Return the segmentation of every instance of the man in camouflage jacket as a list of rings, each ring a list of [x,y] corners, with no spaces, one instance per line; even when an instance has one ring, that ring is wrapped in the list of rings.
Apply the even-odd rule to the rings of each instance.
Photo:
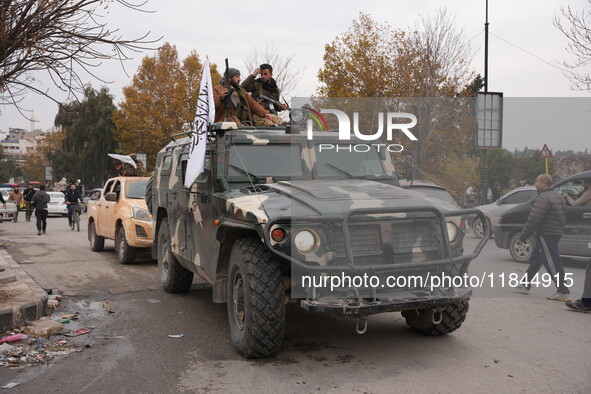
[[[519,236],[519,242],[522,243],[532,235],[536,236],[530,260],[530,265],[522,281],[524,285],[518,288],[521,292],[528,293],[531,286],[530,281],[541,283],[541,279],[535,280],[535,276],[543,264],[557,286],[557,293],[547,299],[562,301],[570,301],[570,291],[564,284],[565,271],[560,258],[559,243],[565,226],[566,218],[565,214],[566,204],[562,196],[551,188],[553,178],[546,174],[542,174],[537,177],[535,184],[539,194],[534,201],[523,230]]]

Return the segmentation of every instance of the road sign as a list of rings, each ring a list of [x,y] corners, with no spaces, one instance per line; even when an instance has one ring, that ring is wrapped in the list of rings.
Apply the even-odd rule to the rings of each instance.
[[[539,158],[542,159],[553,158],[553,155],[549,148],[548,148],[546,144],[545,143],[542,149],[539,154]]]

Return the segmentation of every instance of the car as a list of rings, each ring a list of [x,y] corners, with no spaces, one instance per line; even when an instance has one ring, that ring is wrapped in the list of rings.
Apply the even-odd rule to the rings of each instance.
[[[321,149],[337,145],[359,144],[363,141],[354,137],[343,141],[335,131],[316,132],[310,138],[289,128],[237,128],[234,122],[212,124],[206,139],[205,168],[188,189],[184,186],[189,154],[194,145],[186,133],[177,136],[157,154],[154,173],[146,190],[146,200],[155,220],[155,242],[152,256],[157,259],[161,285],[167,293],[189,292],[195,274],[211,284],[213,303],[226,303],[232,344],[247,358],[269,357],[280,351],[286,323],[285,304],[293,303],[308,311],[350,317],[357,319],[357,333],[363,333],[369,314],[400,311],[410,327],[426,335],[444,335],[458,329],[466,317],[471,289],[455,282],[444,289],[425,287],[419,284],[396,287],[363,286],[353,288],[344,284],[333,291],[316,283],[338,274],[358,276],[370,271],[373,276],[406,278],[409,273],[421,278],[444,273],[453,276],[466,274],[470,262],[482,249],[488,239],[481,239],[472,254],[463,254],[463,234],[456,224],[455,218],[478,211],[440,208],[442,200],[423,197],[417,192],[401,187],[390,155],[382,149],[355,151]]]
[[[84,205],[83,209],[85,213],[87,210],[89,200],[90,201],[94,201],[99,200],[102,192],[102,188],[95,188],[97,189],[93,189],[89,192],[88,192],[84,198]]]
[[[516,241],[525,224],[534,200],[515,206],[503,214],[499,222],[494,226],[494,233],[495,243],[499,248],[508,249],[513,259],[519,262],[526,262],[530,259],[533,247],[533,236],[521,245]],[[561,256],[580,258],[591,258],[591,206],[574,206],[566,205],[566,222],[565,229],[559,244]],[[553,188],[558,192],[565,191],[581,191],[583,180],[591,180],[591,171],[586,171],[568,177],[555,184]]]
[[[48,204],[48,216],[55,215],[63,216],[67,216],[68,211],[64,193],[60,192],[47,192],[50,198],[50,202]]]
[[[493,229],[498,223],[502,215],[510,209],[520,204],[533,200],[538,195],[535,186],[526,185],[512,190],[501,197],[493,203],[477,206],[476,208],[483,212],[486,217],[490,228]],[[473,217],[469,220],[469,224],[473,231],[473,234],[478,238],[483,238],[483,230],[482,221],[478,218]],[[491,231],[491,236],[495,236],[494,235]]]
[[[108,180],[102,190],[98,200],[89,200],[87,213],[88,231],[88,237],[92,251],[99,252],[103,250],[105,239],[114,239],[118,259],[121,264],[130,264],[134,262],[138,251],[143,250],[150,250],[153,244],[153,224],[152,215],[148,212],[145,199],[146,187],[149,177],[116,177]]]
[[[7,204],[6,208],[4,208],[3,204],[0,204],[0,222],[9,221],[14,220],[17,210],[16,205],[12,202],[8,201],[8,196],[12,189],[4,188],[0,188],[0,192]]]

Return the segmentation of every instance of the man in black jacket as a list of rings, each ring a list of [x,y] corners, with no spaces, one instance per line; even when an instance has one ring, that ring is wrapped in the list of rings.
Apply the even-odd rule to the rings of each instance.
[[[66,190],[65,196],[68,212],[68,218],[69,226],[73,225],[72,224],[72,216],[74,205],[78,206],[78,201],[83,203],[84,201],[77,188],[75,183],[72,183],[67,191]]]
[[[45,234],[46,232],[47,223],[46,221],[48,214],[48,204],[50,201],[50,197],[45,191],[46,187],[42,184],[39,191],[34,194],[32,199],[32,203],[35,207],[36,222],[36,226],[38,230],[37,235]]]
[[[562,196],[551,188],[553,178],[546,174],[542,174],[537,177],[535,184],[538,193],[528,217],[524,228],[519,237],[519,242],[522,243],[532,235],[535,235],[535,243],[530,260],[530,265],[518,289],[521,293],[528,293],[532,283],[544,283],[537,275],[539,270],[543,264],[557,286],[557,292],[547,299],[559,301],[571,301],[570,292],[565,283],[565,272],[560,258],[559,243],[565,226],[566,218],[565,214],[566,204]]]
[[[30,221],[31,219],[32,214],[33,210],[32,200],[35,193],[36,192],[32,184],[29,184],[23,193],[26,205],[26,221]]]

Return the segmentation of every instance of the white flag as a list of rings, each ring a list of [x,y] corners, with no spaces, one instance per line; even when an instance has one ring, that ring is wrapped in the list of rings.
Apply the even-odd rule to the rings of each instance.
[[[191,136],[191,145],[188,160],[185,179],[185,187],[190,188],[195,179],[203,172],[206,154],[206,142],[208,129],[215,117],[215,109],[209,63],[207,58],[203,67],[203,72],[200,86],[195,123],[195,129]]]

